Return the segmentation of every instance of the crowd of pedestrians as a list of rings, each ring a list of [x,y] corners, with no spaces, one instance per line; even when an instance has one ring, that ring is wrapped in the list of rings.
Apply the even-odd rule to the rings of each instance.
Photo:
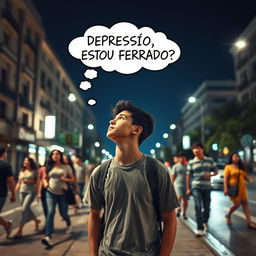
[[[8,187],[11,194],[10,202],[16,202],[16,194],[19,195],[21,206],[21,214],[18,229],[14,235],[12,234],[13,222],[0,217],[0,223],[4,228],[6,232],[6,237],[12,239],[21,239],[23,234],[23,229],[25,224],[30,221],[34,221],[35,225],[35,230],[44,235],[40,242],[48,247],[52,246],[51,240],[54,226],[54,218],[57,205],[61,216],[66,223],[66,233],[72,233],[72,226],[70,217],[68,213],[69,204],[74,208],[76,213],[79,208],[83,207],[82,200],[85,187],[89,179],[90,172],[86,165],[82,163],[82,159],[79,155],[74,157],[74,164],[70,157],[57,150],[53,150],[50,154],[44,166],[39,167],[31,157],[25,157],[19,172],[18,179],[16,185],[14,179],[11,165],[6,160],[7,156],[7,152],[5,148],[0,148],[0,213],[5,203],[8,195]],[[39,226],[41,222],[36,216],[32,209],[32,204],[36,198],[41,202],[45,219],[44,227],[39,231]]]

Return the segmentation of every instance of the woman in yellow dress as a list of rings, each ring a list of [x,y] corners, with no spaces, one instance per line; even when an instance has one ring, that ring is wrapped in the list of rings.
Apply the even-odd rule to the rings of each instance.
[[[234,203],[233,204],[230,208],[229,211],[225,217],[226,217],[226,221],[228,225],[232,225],[231,218],[231,214],[241,205],[242,205],[244,213],[246,217],[247,223],[247,227],[252,229],[256,229],[256,223],[253,222],[251,218],[250,211],[248,203],[248,195],[245,181],[247,181],[251,184],[253,184],[253,180],[248,176],[247,172],[244,167],[239,155],[237,153],[233,153],[230,157],[229,161],[224,170],[224,195],[228,195],[229,190],[228,186],[231,185],[237,185],[238,183],[238,195],[236,196],[230,196],[230,200]]]

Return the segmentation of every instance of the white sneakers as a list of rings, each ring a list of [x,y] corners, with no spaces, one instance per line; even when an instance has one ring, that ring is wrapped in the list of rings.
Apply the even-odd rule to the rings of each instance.
[[[195,233],[197,237],[200,237],[205,235],[204,231],[202,230],[197,230],[197,232]]]
[[[72,232],[72,226],[70,224],[69,227],[68,225],[65,233],[67,234],[71,234]]]
[[[41,239],[41,243],[49,247],[52,247],[51,238],[48,236],[45,237]]]

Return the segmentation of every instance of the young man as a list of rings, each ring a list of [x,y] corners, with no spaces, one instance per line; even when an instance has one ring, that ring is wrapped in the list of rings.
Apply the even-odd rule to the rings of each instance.
[[[5,148],[0,148],[0,213],[5,203],[7,197],[8,191],[7,184],[12,195],[11,196],[10,201],[11,203],[15,202],[15,188],[13,175],[11,166],[5,161],[7,154]],[[12,230],[12,221],[5,221],[1,216],[0,219],[0,223],[4,228],[6,232],[6,237],[9,238],[9,236]]]
[[[178,163],[177,163],[172,167],[171,172],[171,178],[179,201],[182,206],[182,214],[184,220],[188,219],[186,218],[186,212],[188,204],[188,196],[186,193],[186,180],[187,170],[187,166],[186,162],[187,162],[186,154],[182,152],[178,154]],[[177,217],[180,217],[181,209],[181,208],[178,208],[176,213]]]
[[[212,158],[204,156],[204,146],[200,143],[196,143],[192,145],[192,150],[194,155],[194,159],[190,160],[187,167],[187,179],[186,177],[187,192],[188,196],[192,192],[194,199],[197,225],[197,229],[196,236],[200,237],[204,235],[204,231],[208,231],[208,227],[207,223],[209,218],[210,212],[210,205],[211,199],[210,195],[211,191],[211,185],[210,178],[218,174],[216,166]],[[192,178],[191,187],[190,189],[190,182]],[[202,204],[203,206],[203,212],[202,209]]]
[[[176,231],[176,225],[175,208],[179,206],[176,195],[169,177],[166,167],[158,161],[154,159],[157,167],[156,170],[158,182],[158,198],[159,206],[163,222],[163,230],[160,242],[156,208],[154,206],[151,190],[147,178],[146,164],[149,158],[139,151],[139,146],[146,138],[150,136],[153,130],[153,121],[151,116],[142,110],[134,106],[128,101],[119,101],[113,109],[113,120],[111,120],[107,133],[107,137],[116,143],[116,150],[115,155],[110,164],[105,182],[103,194],[100,192],[98,186],[99,182],[97,178],[100,167],[97,167],[92,173],[86,193],[85,198],[88,202],[90,207],[88,225],[90,256],[109,256],[122,255],[145,256],[169,256],[173,247]],[[101,219],[100,214],[103,207],[104,209],[104,229],[101,233],[100,227]],[[102,239],[100,239],[100,234],[102,234]]]

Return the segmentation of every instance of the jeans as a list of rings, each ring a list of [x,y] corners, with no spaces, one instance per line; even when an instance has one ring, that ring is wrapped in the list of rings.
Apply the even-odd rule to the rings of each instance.
[[[79,189],[79,194],[81,199],[83,199],[83,195],[84,189],[85,184],[83,183],[78,183]]]
[[[59,210],[61,216],[66,222],[67,226],[70,226],[71,224],[70,218],[68,214],[68,205],[66,201],[65,196],[64,194],[60,195],[56,195],[52,193],[47,190],[46,193],[46,199],[47,207],[48,211],[46,221],[46,231],[45,235],[51,237],[51,236],[53,232],[53,224],[56,206],[56,204],[58,204]]]
[[[21,204],[22,206],[22,213],[21,217],[20,224],[24,224],[29,221],[35,218],[36,218],[35,214],[33,213],[31,209],[31,205],[33,202],[35,198],[35,191],[31,192],[21,192],[19,193],[20,197]]]
[[[210,212],[210,206],[211,198],[210,196],[211,190],[195,189],[196,188],[192,189],[192,193],[194,198],[195,208],[197,225],[197,229],[199,230],[203,230],[203,223],[207,223],[209,218]],[[203,211],[202,209],[203,206]]]
[[[43,188],[41,194],[42,192],[41,202],[45,218],[47,218],[48,208],[47,210],[46,195],[46,190],[47,189]]]

